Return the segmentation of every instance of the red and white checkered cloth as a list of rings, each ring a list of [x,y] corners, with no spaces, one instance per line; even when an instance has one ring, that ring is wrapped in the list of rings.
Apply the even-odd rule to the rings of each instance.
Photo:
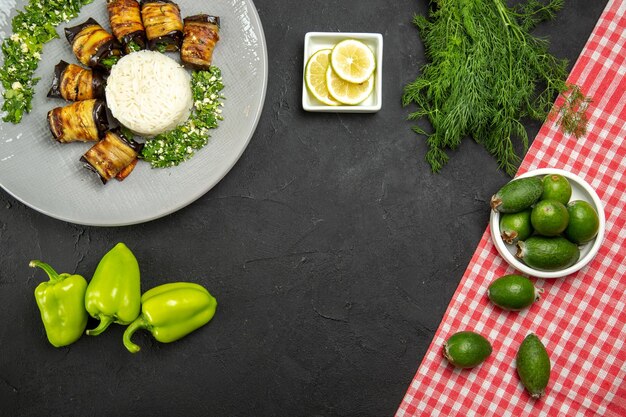
[[[490,305],[486,296],[487,285],[496,277],[514,272],[498,254],[491,240],[489,229],[485,232],[457,289],[429,348],[397,412],[396,416],[473,416],[591,416],[600,415],[626,417],[626,411],[626,53],[626,0],[612,0],[608,4],[570,75],[569,82],[582,86],[582,91],[594,99],[588,111],[590,121],[588,135],[580,139],[563,135],[551,120],[544,124],[522,164],[520,173],[541,167],[556,167],[578,174],[595,188],[604,205],[607,220],[605,240],[598,254],[590,264],[577,273],[561,279],[536,280],[536,285],[545,290],[541,300],[523,312],[506,312]],[[536,333],[547,348],[553,366],[545,398],[534,400],[526,393],[516,373],[514,357],[521,342],[531,332]],[[473,330],[484,335],[492,342],[493,352],[485,363],[471,370],[456,370],[442,356],[441,347],[449,335],[462,330]]]

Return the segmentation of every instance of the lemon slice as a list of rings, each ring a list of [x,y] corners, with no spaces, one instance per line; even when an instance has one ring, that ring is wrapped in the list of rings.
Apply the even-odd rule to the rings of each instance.
[[[326,74],[326,83],[329,91],[332,98],[344,104],[355,105],[360,103],[371,95],[374,85],[374,74],[370,75],[370,77],[361,83],[354,83],[348,82],[338,77],[332,67],[329,67]]]
[[[369,79],[373,73],[376,66],[376,62],[373,52],[368,46],[361,42],[353,39],[350,39],[339,42],[332,50],[331,55],[331,65],[338,77],[346,81],[354,83],[362,83]]]
[[[326,73],[329,67],[329,58],[331,51],[329,48],[315,52],[308,60],[305,70],[305,83],[309,91],[316,99],[325,104],[330,105],[337,105],[341,104],[332,98],[329,93],[326,82]]]

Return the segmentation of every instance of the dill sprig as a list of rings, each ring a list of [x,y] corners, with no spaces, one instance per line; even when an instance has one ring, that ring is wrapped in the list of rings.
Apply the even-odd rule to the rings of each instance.
[[[586,134],[588,121],[587,110],[591,102],[591,98],[584,95],[578,85],[568,85],[568,90],[563,93],[564,101],[560,106],[553,106],[550,115],[562,129],[567,134],[572,134],[578,138]]]
[[[418,108],[408,116],[410,120],[428,119],[432,127],[431,134],[418,126],[412,127],[415,132],[427,137],[428,150],[425,158],[434,172],[438,172],[448,160],[447,150],[456,149],[464,137],[471,137],[486,148],[497,160],[500,167],[512,176],[516,172],[520,159],[516,152],[514,138],[519,141],[525,152],[528,148],[529,138],[521,119],[527,117],[543,121],[551,110],[565,130],[580,136],[585,132],[586,123],[585,112],[589,101],[578,87],[567,84],[567,61],[558,59],[548,52],[548,41],[533,36],[528,32],[539,22],[553,18],[563,4],[563,0],[551,0],[546,5],[537,0],[530,0],[514,8],[508,8],[502,0],[435,0],[435,8],[430,11],[429,19],[421,15],[414,16],[413,22],[417,27],[424,44],[428,63],[423,66],[419,77],[405,87],[402,101],[404,106],[414,103]],[[567,95],[564,105],[552,110],[554,98],[559,94]]]

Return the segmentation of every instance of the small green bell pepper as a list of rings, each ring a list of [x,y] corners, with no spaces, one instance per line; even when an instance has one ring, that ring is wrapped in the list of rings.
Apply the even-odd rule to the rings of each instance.
[[[86,330],[87,335],[96,336],[103,332],[113,322],[125,325],[130,323],[138,317],[141,305],[140,274],[139,266],[135,257],[128,247],[124,243],[119,243],[101,259],[87,288],[84,301],[87,312],[93,317],[101,321],[95,329]]]
[[[132,323],[128,327],[124,333],[123,340],[125,347],[132,353],[138,352],[141,348],[130,340],[132,336],[138,329],[145,329],[151,332],[154,338],[159,342],[166,343],[176,341],[209,322],[214,316],[217,305],[216,299],[203,287],[197,284],[184,282],[176,282],[155,287],[143,294],[142,299],[142,314]]]
[[[72,275],[67,273],[59,274],[49,265],[37,260],[31,260],[29,267],[38,267],[44,270],[49,277],[49,281],[40,283],[35,290],[35,297],[49,342],[56,347],[66,346],[78,340],[84,332],[88,318],[84,303],[84,299],[87,286],[87,282],[81,275]]]

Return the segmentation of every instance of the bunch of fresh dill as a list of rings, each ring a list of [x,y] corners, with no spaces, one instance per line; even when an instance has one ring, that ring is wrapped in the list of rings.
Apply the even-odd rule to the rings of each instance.
[[[404,88],[403,105],[416,104],[418,108],[408,118],[414,120],[426,117],[432,126],[432,134],[417,126],[412,127],[416,133],[426,135],[428,147],[426,159],[435,173],[449,160],[445,149],[455,149],[464,137],[471,137],[486,148],[498,160],[500,167],[512,176],[516,172],[520,159],[515,150],[513,139],[521,140],[525,152],[528,147],[528,135],[520,119],[527,117],[543,121],[552,110],[565,131],[580,136],[585,133],[587,120],[585,114],[589,101],[577,86],[567,85],[567,62],[556,58],[548,52],[548,41],[532,36],[529,32],[539,22],[553,18],[563,4],[563,0],[550,0],[546,5],[537,0],[531,0],[510,9],[503,0],[434,0],[429,18],[416,14],[414,20],[424,44],[428,63],[422,67],[420,76]],[[559,109],[552,109],[554,100],[559,94],[564,94],[565,102]]]

